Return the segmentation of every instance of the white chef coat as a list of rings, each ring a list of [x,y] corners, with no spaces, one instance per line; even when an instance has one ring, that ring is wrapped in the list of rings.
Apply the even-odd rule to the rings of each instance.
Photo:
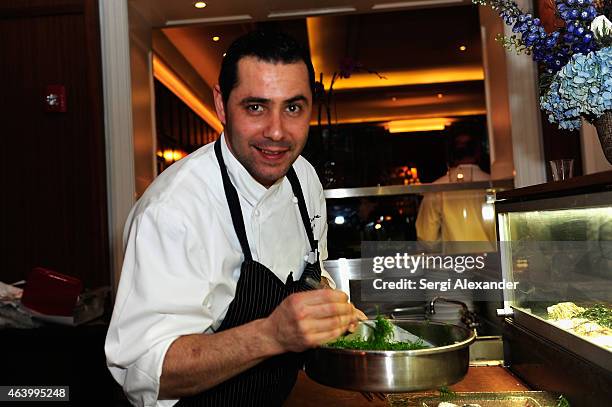
[[[417,235],[418,239],[424,241],[463,241],[467,242],[484,241],[496,241],[494,217],[486,215],[493,212],[491,204],[486,204],[486,190],[475,190],[451,191],[429,193],[425,194],[420,206],[416,223]],[[436,184],[466,182],[488,181],[491,177],[476,165],[472,164],[462,164],[456,167],[451,168],[447,174],[433,182]]]
[[[168,168],[154,181],[131,211],[124,232],[125,256],[113,314],[106,340],[105,349],[109,368],[113,376],[121,385],[132,403],[139,406],[173,406],[178,400],[158,400],[159,380],[166,351],[178,336],[212,331],[219,326],[234,295],[244,256],[233,227],[218,163],[211,142]],[[295,197],[288,179],[284,177],[267,189],[255,180],[230,152],[222,134],[221,145],[229,176],[238,193],[253,259],[263,264],[284,282],[292,271],[295,279],[301,276],[310,247]],[[327,258],[327,229],[325,200],[322,187],[312,166],[301,155],[293,165],[301,184],[322,260]],[[322,270],[323,275],[331,281],[329,274]]]

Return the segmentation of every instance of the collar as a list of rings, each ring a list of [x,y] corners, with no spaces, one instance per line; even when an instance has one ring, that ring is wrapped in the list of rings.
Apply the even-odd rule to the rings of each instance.
[[[231,181],[239,194],[252,206],[256,206],[263,198],[272,194],[277,191],[284,178],[279,179],[269,188],[265,187],[252,177],[252,176],[246,169],[237,159],[229,149],[225,135],[222,133],[220,137],[222,155]]]

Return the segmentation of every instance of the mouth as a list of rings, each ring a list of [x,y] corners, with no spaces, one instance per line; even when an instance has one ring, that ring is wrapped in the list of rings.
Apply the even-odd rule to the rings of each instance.
[[[260,156],[269,161],[277,161],[283,159],[288,153],[290,149],[279,149],[261,148],[257,146],[253,146]]]

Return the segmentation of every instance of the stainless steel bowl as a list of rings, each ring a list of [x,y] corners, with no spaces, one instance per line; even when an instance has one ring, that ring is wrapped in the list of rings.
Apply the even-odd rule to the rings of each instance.
[[[436,347],[426,349],[402,351],[367,351],[339,349],[323,346],[310,351],[306,363],[306,373],[312,379],[324,385],[350,390],[389,393],[432,389],[453,384],[461,380],[467,372],[469,364],[469,346],[475,339],[475,332],[459,326],[427,321],[411,321],[393,320],[392,323],[430,342]],[[363,327],[365,337],[369,328]]]

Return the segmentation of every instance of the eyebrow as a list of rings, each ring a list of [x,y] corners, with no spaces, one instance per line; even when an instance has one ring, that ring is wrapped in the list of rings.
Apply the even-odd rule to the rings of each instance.
[[[299,101],[308,102],[308,100],[306,97],[306,96],[299,94],[301,95],[297,95],[285,101],[285,103],[289,104],[292,103]]]
[[[243,99],[242,99],[240,103],[243,104],[255,103],[264,104],[270,102],[270,99],[263,98],[259,97],[247,97]]]
[[[269,103],[272,99],[257,97],[247,97],[243,99],[242,99],[240,103],[243,104],[248,104],[253,103],[264,104]],[[307,102],[308,100],[305,96],[300,94],[292,97],[284,101],[283,103],[287,104],[294,103],[298,101],[302,101]]]

